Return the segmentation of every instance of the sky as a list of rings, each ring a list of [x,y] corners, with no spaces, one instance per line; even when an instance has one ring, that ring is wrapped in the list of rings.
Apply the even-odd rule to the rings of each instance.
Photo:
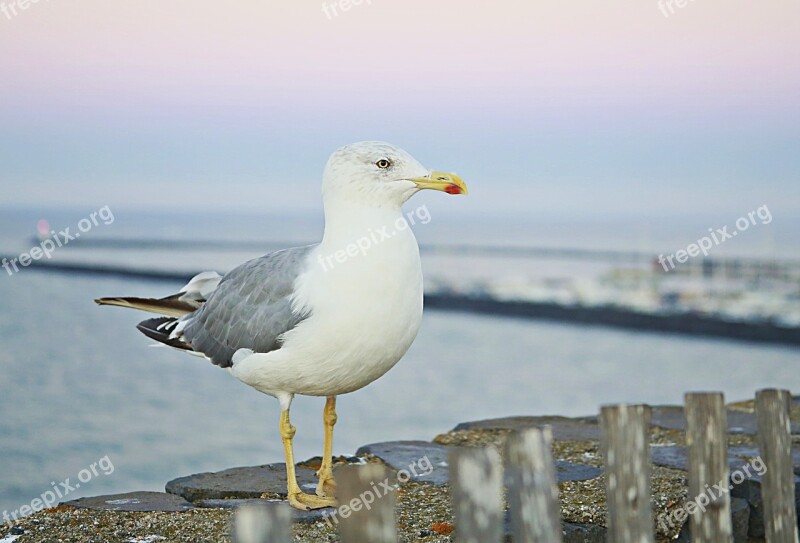
[[[483,3],[448,0],[319,0],[211,2],[204,0],[40,0],[22,9],[25,0],[0,0],[0,206],[76,206],[94,209],[104,205],[145,209],[315,210],[320,207],[319,184],[326,159],[335,148],[353,141],[379,138],[402,146],[431,168],[458,172],[470,185],[470,197],[457,207],[460,213],[556,215],[560,217],[707,216],[733,218],[767,203],[775,215],[800,217],[800,4],[795,0],[687,0],[682,8],[673,0],[541,0]]]

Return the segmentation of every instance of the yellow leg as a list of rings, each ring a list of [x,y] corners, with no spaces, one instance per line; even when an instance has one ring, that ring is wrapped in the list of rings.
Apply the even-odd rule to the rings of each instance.
[[[297,483],[292,441],[296,432],[296,428],[291,425],[289,415],[288,409],[281,412],[280,427],[286,460],[287,480],[287,494],[290,505],[298,509],[305,510],[309,510],[327,507],[331,507],[336,505],[336,501],[331,498],[327,498],[303,493]]]
[[[336,491],[336,485],[333,476],[333,463],[332,459],[333,449],[333,434],[334,426],[337,422],[336,405],[336,397],[332,396],[327,398],[323,416],[325,432],[324,433],[324,448],[321,466],[317,474],[319,477],[319,481],[316,494],[323,497],[335,497]]]

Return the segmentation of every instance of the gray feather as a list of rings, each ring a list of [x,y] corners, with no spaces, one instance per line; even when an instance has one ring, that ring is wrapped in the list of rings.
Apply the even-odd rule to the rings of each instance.
[[[313,245],[277,251],[244,263],[225,275],[203,306],[196,311],[179,319],[184,323],[182,335],[184,341],[191,345],[192,349],[205,355],[216,365],[223,367],[231,367],[233,354],[239,349],[246,348],[258,353],[266,353],[280,348],[280,336],[292,329],[309,315],[295,313],[291,307],[291,297],[295,280],[302,271],[305,260]]]

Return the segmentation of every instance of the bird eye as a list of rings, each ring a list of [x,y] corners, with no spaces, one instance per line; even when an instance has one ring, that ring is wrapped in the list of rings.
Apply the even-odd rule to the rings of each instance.
[[[376,166],[381,169],[387,169],[393,164],[387,159],[381,159],[376,162]]]

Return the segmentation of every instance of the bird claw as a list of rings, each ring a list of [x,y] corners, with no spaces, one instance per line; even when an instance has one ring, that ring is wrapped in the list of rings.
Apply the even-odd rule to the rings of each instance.
[[[324,497],[297,492],[297,493],[289,495],[288,500],[290,505],[295,508],[300,510],[307,511],[328,507],[336,507],[337,503],[335,499],[330,497]]]
[[[330,477],[320,477],[319,483],[317,487],[316,492],[317,496],[331,498],[335,498],[336,494],[336,483],[333,477],[329,476]]]

